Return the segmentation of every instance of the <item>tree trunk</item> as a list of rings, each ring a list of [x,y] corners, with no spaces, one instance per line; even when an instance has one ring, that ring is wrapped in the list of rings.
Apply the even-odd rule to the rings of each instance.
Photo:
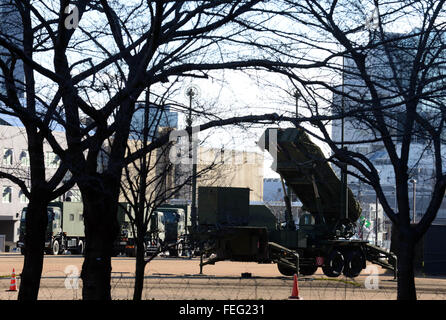
[[[142,300],[142,294],[144,286],[144,276],[145,268],[146,264],[144,254],[144,241],[141,237],[137,237],[136,240],[136,259],[135,278],[135,282],[133,300],[138,301]]]
[[[417,300],[416,293],[414,274],[415,241],[414,234],[410,227],[406,228],[400,227],[399,233],[398,256],[398,293],[397,300]]]
[[[84,262],[82,268],[81,276],[83,283],[83,288],[82,292],[84,300],[111,300],[111,269],[112,271],[111,259],[113,251],[113,245],[118,233],[119,227],[117,221],[117,199],[111,199],[110,194],[101,193],[96,191],[97,189],[90,188],[82,191],[84,206],[84,217],[86,242]]]
[[[31,200],[28,206],[26,214],[25,237],[25,248],[24,263],[20,278],[20,285],[19,289],[18,300],[23,301],[34,301],[38,299],[38,294],[40,286],[41,275],[43,267],[45,238],[48,221],[47,212],[47,207],[48,203],[40,199],[38,202]]]
[[[105,254],[110,246],[107,240],[104,238],[108,236],[96,229],[92,233],[89,237],[86,237],[86,248],[84,262],[82,268],[81,276],[83,283],[82,295],[84,300],[111,300],[111,269],[112,271],[111,262],[111,254]]]

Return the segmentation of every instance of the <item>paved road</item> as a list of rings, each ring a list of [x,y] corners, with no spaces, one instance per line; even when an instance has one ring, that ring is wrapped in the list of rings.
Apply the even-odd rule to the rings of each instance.
[[[281,276],[274,264],[263,264],[240,262],[221,262],[204,267],[203,274],[199,274],[199,259],[166,258],[159,257],[148,264],[144,283],[143,299],[182,300],[199,300],[203,299],[218,300],[250,299],[283,300],[290,296],[293,285],[293,278]],[[393,275],[384,272],[381,268],[372,266],[355,279],[340,278],[327,278],[319,270],[314,276],[298,278],[299,294],[306,300],[374,300],[396,299],[396,283],[393,279]],[[74,255],[64,255],[62,256],[45,256],[39,299],[46,300],[66,300],[81,299],[82,281],[76,277],[81,269],[83,257]],[[133,290],[134,258],[124,257],[117,257],[112,259],[112,298],[117,299],[132,299]],[[19,275],[23,265],[23,256],[16,254],[0,254],[0,289],[0,300],[17,299],[17,292],[8,292],[12,267],[16,271],[18,283],[20,280]],[[446,300],[446,278],[416,278],[418,299]],[[251,277],[241,277],[242,273],[250,273]]]

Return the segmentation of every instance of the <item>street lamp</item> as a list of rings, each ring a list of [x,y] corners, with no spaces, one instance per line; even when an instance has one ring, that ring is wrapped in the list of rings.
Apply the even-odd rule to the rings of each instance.
[[[375,213],[375,245],[378,246],[378,197],[376,193]]]
[[[191,219],[192,229],[194,230],[196,229],[197,221],[196,196],[197,163],[196,154],[197,151],[194,149],[192,135],[192,107],[193,99],[198,97],[200,92],[199,93],[199,88],[195,85],[190,85],[186,90],[185,94],[189,99],[189,114],[187,120],[187,126],[189,130],[189,158],[192,163],[192,179],[191,202],[192,200],[191,207]],[[187,225],[187,215],[186,217],[186,227]]]
[[[413,221],[412,221],[415,225],[416,221],[416,186],[417,180],[415,179],[410,179],[409,182],[411,182],[413,185],[413,219],[412,217]]]
[[[296,89],[295,93],[294,93],[296,108],[296,118],[298,118],[298,101],[301,96],[300,90]]]
[[[376,190],[375,193],[376,198],[375,203],[375,245],[378,246],[378,196]],[[379,174],[381,173],[381,170],[377,170],[378,176],[379,178]]]

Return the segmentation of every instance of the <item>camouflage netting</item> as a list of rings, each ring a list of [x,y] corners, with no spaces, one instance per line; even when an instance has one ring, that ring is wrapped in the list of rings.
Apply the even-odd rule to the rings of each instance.
[[[327,223],[334,222],[340,216],[341,210],[341,196],[342,186],[341,182],[325,158],[320,148],[313,143],[302,129],[294,128],[278,129],[277,134],[277,166],[276,170],[283,178],[303,204],[303,209],[315,215],[318,214],[316,199],[312,181],[312,175],[314,177],[321,200],[322,213]],[[353,222],[357,221],[361,214],[361,209],[359,204],[354,197],[350,189],[348,189],[348,219]],[[269,140],[269,128],[265,133],[267,141]]]

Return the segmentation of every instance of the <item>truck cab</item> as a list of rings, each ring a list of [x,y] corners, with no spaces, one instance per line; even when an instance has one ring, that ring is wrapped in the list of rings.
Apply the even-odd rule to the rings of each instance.
[[[151,255],[156,254],[163,244],[165,240],[165,224],[164,213],[157,211],[153,211],[149,222],[148,231],[145,239],[146,251],[146,255]]]
[[[155,210],[163,215],[164,233],[164,238],[162,242],[163,244],[168,246],[169,256],[177,256],[183,254],[183,249],[185,246],[184,239],[186,232],[186,214],[184,208],[174,207],[160,207]]]
[[[44,251],[48,254],[57,255],[63,253],[67,250],[74,253],[84,254],[85,241],[82,208],[82,203],[70,202],[52,202],[47,208],[48,221],[47,225]],[[22,210],[19,229],[20,231],[19,240],[17,244],[23,255],[26,250],[25,238],[26,230],[26,226],[27,206]]]
[[[62,230],[61,225],[61,213],[60,208],[56,207],[47,207],[48,222],[46,231],[45,244],[45,253],[50,253],[57,254],[61,252],[60,241],[56,241],[54,244],[55,237],[53,236],[61,234]],[[26,227],[26,223],[27,207],[24,207],[21,213],[19,231],[19,240],[17,245],[20,249],[22,254],[24,254],[26,249],[25,243]]]

